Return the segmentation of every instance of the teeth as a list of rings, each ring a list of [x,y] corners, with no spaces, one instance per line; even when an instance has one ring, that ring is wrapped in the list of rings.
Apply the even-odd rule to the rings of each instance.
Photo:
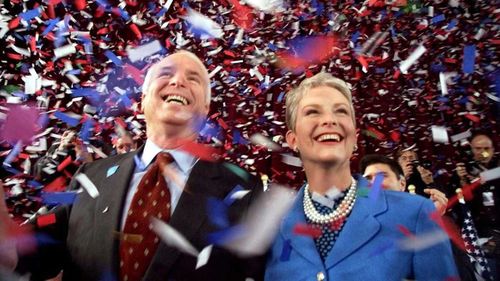
[[[336,134],[325,134],[321,135],[318,139],[318,141],[323,141],[327,140],[340,141],[340,136]]]
[[[184,105],[187,105],[188,103],[187,99],[181,96],[177,95],[170,95],[168,96],[167,97],[165,101],[167,102],[167,103],[172,101],[180,103]]]

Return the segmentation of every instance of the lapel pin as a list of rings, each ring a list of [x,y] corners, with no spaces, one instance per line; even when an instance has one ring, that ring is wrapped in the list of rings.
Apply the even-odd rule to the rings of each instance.
[[[119,167],[120,166],[116,165],[111,167],[107,170],[107,177],[109,177],[115,173]]]

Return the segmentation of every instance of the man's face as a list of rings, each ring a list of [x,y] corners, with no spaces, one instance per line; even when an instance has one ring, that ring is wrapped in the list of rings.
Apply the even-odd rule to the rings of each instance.
[[[488,164],[491,160],[494,154],[494,149],[492,141],[490,138],[484,135],[477,135],[471,142],[471,146],[473,154],[474,160],[483,164]]]
[[[207,72],[204,66],[185,53],[178,53],[169,56],[153,66],[150,85],[147,88],[147,92],[143,93],[142,107],[148,126],[148,130],[155,131],[150,133],[160,133],[165,130],[175,131],[177,136],[181,138],[186,138],[196,134],[199,128],[196,121],[200,119],[204,119],[208,113],[209,107],[209,100],[207,100],[207,92],[209,80]]]
[[[391,169],[387,164],[380,163],[376,163],[367,166],[364,172],[363,176],[372,183],[376,177],[377,173],[381,173],[383,177],[382,187],[385,189],[397,191],[404,191],[406,183],[404,177],[398,177]]]
[[[133,141],[130,138],[122,137],[118,139],[115,146],[116,146],[116,148],[117,154],[121,154],[129,152],[136,149]]]
[[[411,150],[407,150],[409,151],[404,151],[398,159],[398,162],[400,166],[404,169],[410,164],[412,164],[412,162],[418,160],[417,153]]]

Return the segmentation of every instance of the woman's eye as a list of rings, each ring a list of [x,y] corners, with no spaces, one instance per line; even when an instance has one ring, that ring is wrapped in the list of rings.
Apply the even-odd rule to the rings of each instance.
[[[305,114],[306,116],[309,115],[318,113],[318,111],[314,109],[309,109],[311,110],[306,110]]]
[[[341,108],[336,111],[339,113],[344,114],[348,114],[348,110],[344,108]]]

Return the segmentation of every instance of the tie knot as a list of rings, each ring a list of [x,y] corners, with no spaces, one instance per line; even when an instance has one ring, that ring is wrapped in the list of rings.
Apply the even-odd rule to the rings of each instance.
[[[164,167],[164,166],[169,164],[173,162],[174,162],[174,160],[170,153],[166,152],[159,152],[156,157],[156,161],[155,161],[160,167]]]

